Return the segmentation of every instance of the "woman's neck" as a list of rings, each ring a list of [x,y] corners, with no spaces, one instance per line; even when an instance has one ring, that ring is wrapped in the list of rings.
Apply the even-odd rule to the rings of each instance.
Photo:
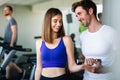
[[[58,34],[56,33],[52,33],[52,38],[53,40],[58,38]]]

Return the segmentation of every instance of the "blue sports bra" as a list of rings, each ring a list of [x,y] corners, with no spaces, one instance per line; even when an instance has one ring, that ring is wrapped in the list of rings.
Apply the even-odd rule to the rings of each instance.
[[[40,49],[41,53],[42,65],[43,68],[52,67],[57,67],[64,68],[66,66],[67,62],[67,57],[66,50],[62,37],[57,47],[53,49],[49,49],[46,45],[44,41],[42,41],[42,44]]]

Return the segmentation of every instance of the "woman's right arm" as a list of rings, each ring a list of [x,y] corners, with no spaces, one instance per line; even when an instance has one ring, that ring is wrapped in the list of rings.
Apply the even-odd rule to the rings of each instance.
[[[36,67],[35,76],[35,80],[40,80],[40,78],[42,70],[42,63],[41,58],[40,47],[42,42],[41,38],[40,40],[37,40],[36,43]]]

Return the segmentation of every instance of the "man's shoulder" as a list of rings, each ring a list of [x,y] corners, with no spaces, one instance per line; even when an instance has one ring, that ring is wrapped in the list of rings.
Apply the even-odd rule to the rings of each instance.
[[[16,21],[13,17],[9,20],[12,21]]]
[[[16,20],[12,17],[9,21],[10,24],[12,25],[16,25],[17,24]]]
[[[106,25],[102,25],[104,26],[104,30],[107,30],[109,32],[115,32],[116,31],[114,27]]]
[[[103,27],[109,29],[114,30],[114,27],[106,25],[103,25]]]
[[[105,25],[104,26],[104,32],[103,33],[105,37],[109,37],[111,40],[111,37],[115,37],[117,34],[117,30],[113,27]]]
[[[80,39],[81,39],[87,35],[87,33],[88,29],[86,30],[81,33],[80,34]]]
[[[85,35],[87,33],[88,29],[87,29],[81,33],[80,32],[80,36]]]

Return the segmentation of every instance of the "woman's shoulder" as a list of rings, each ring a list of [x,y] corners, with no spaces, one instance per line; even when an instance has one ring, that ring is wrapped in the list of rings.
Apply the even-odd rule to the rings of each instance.
[[[36,46],[41,46],[43,40],[41,39],[37,39],[36,42]]]
[[[65,44],[68,44],[72,42],[72,38],[68,35],[67,35],[63,37],[63,40]]]
[[[71,39],[72,38],[68,35],[67,35],[63,37],[63,41],[64,39],[66,41]]]

